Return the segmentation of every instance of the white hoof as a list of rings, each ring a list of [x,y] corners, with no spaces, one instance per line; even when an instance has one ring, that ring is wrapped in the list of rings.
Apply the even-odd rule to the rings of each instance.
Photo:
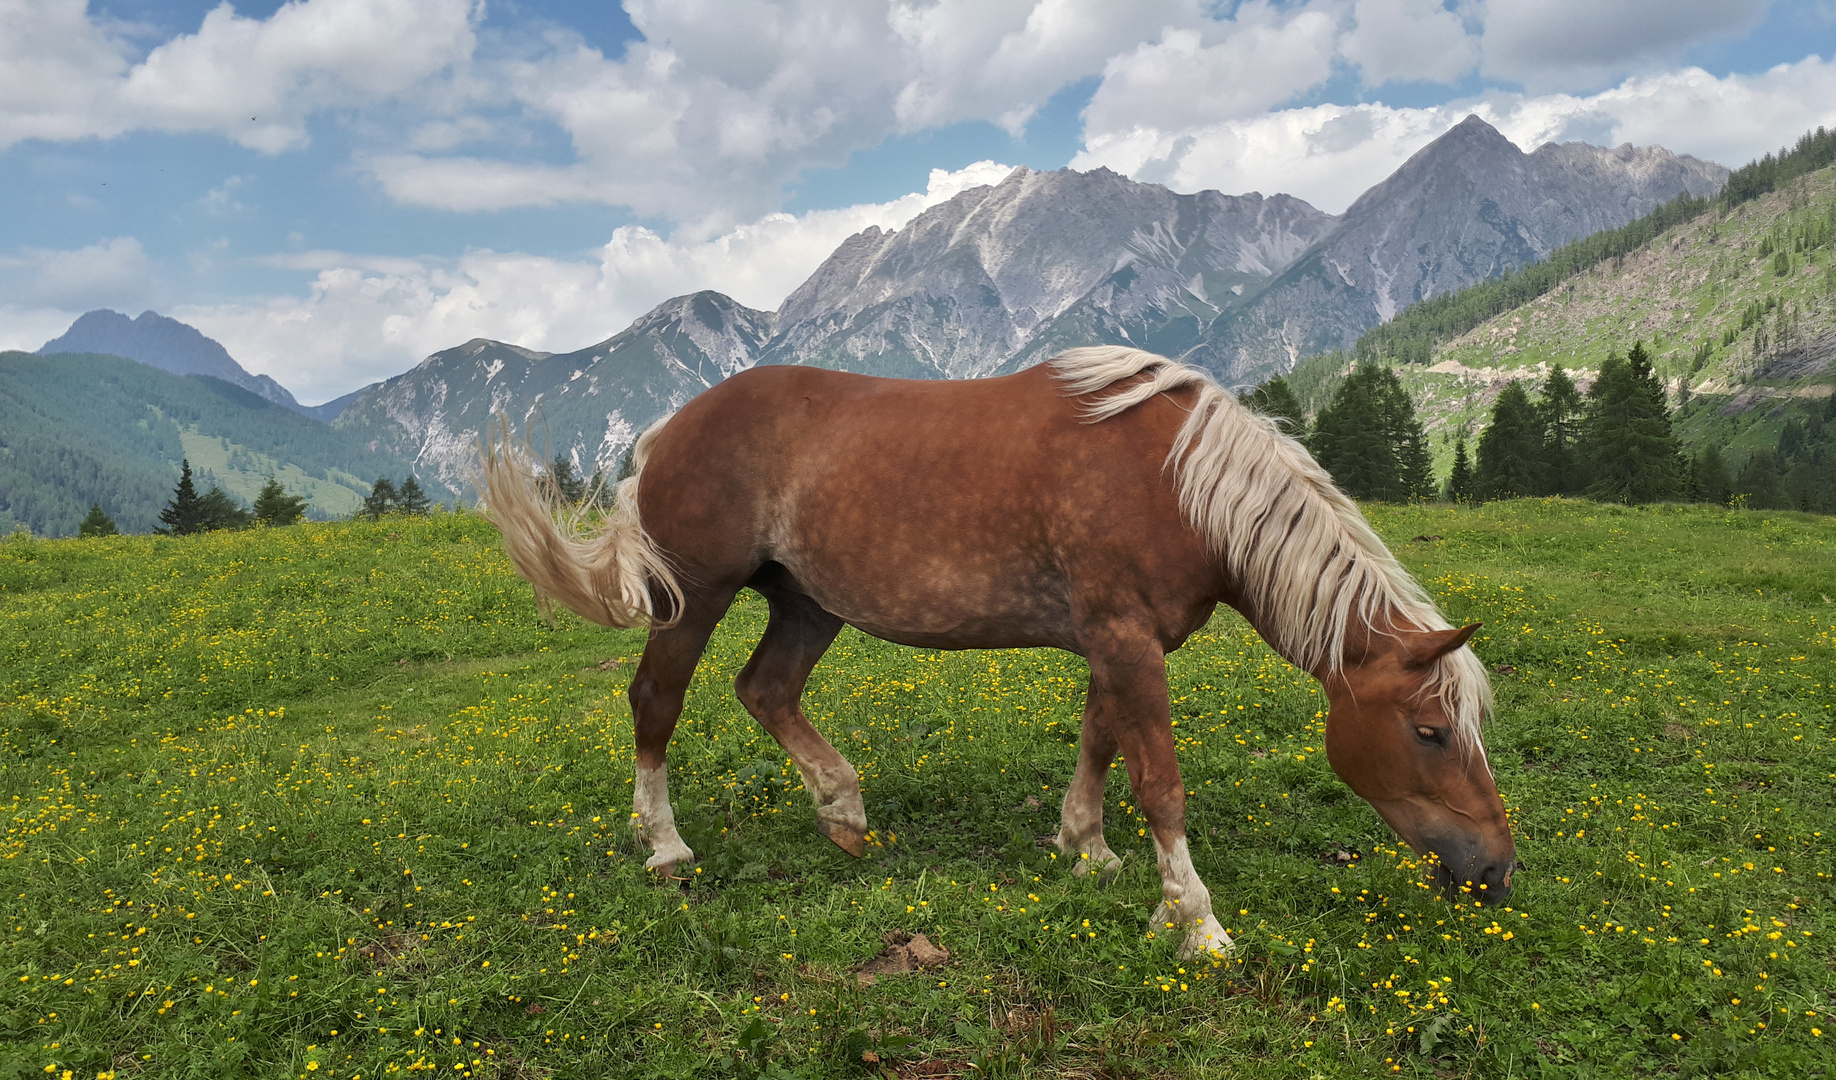
[[[671,841],[664,841],[657,845],[652,856],[646,862],[646,868],[660,873],[664,876],[672,876],[676,864],[692,864],[696,858],[692,850],[678,838]]]

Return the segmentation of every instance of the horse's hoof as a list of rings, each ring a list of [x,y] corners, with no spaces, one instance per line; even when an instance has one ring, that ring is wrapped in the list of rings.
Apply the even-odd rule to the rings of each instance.
[[[819,820],[817,826],[819,832],[853,857],[859,858],[864,855],[866,840],[865,834],[847,825]]]

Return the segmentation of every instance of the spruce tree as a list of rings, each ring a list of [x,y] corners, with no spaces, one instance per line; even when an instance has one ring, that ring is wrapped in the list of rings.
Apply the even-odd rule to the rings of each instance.
[[[1733,485],[1730,473],[1723,459],[1719,446],[1711,444],[1697,457],[1696,474],[1696,484],[1700,491],[1699,500],[1717,505],[1727,506],[1732,495]]]
[[[387,476],[380,476],[375,482],[369,495],[365,497],[359,511],[359,516],[368,516],[373,520],[380,520],[381,516],[395,509],[397,500],[397,493],[393,483]]]
[[[411,473],[404,481],[396,496],[396,508],[403,513],[413,515],[425,515],[428,511],[431,503],[429,498]]]
[[[201,531],[204,527],[200,501],[188,459],[182,459],[180,480],[168,505],[160,511],[159,516],[162,526],[155,528],[155,532],[164,535],[188,535]]]
[[[1424,431],[1414,411],[1412,400],[1393,369],[1381,369],[1382,378],[1381,403],[1384,428],[1398,463],[1398,497],[1406,499],[1428,499],[1435,494],[1431,460]]]
[[[92,504],[91,509],[79,525],[78,536],[84,538],[118,535],[117,525],[103,510],[98,502]]]
[[[1341,382],[1334,393],[1332,402],[1318,413],[1308,445],[1318,462],[1331,474],[1336,484],[1353,498],[1394,500],[1401,492],[1400,469],[1394,449],[1384,431],[1382,409],[1377,390],[1380,383],[1380,368],[1364,364]]]
[[[1542,466],[1543,494],[1576,495],[1585,487],[1586,479],[1581,473],[1576,453],[1583,407],[1583,401],[1573,381],[1563,369],[1553,366],[1541,389],[1541,400],[1537,406],[1542,435]]]
[[[1583,418],[1580,452],[1592,477],[1586,491],[1589,497],[1604,501],[1644,504],[1674,495],[1680,479],[1680,451],[1671,427],[1664,389],[1652,370],[1643,342],[1635,344],[1625,359],[1609,353],[1589,394]]]
[[[304,496],[289,495],[275,477],[270,476],[258,493],[253,505],[253,517],[256,522],[268,526],[278,527],[296,524],[304,515],[308,501]]]
[[[1780,468],[1774,454],[1762,450],[1753,454],[1742,469],[1735,485],[1735,497],[1743,497],[1746,509],[1785,509],[1791,507],[1791,500],[1787,497]]]
[[[198,513],[200,521],[200,531],[211,531],[244,528],[251,523],[252,517],[249,511],[240,506],[220,486],[214,485],[198,501]]]
[[[1457,503],[1467,503],[1473,501],[1473,479],[1466,448],[1464,434],[1457,439],[1453,464],[1446,491],[1446,500]]]
[[[1279,376],[1271,379],[1239,397],[1239,402],[1261,414],[1280,421],[1282,430],[1296,437],[1304,436],[1307,429],[1303,409],[1286,380]]]
[[[571,457],[565,454],[559,454],[554,458],[549,471],[548,482],[554,498],[567,505],[578,505],[586,494],[586,484],[574,467]]]
[[[1494,404],[1490,423],[1480,437],[1473,481],[1474,497],[1483,501],[1536,495],[1543,491],[1542,426],[1521,382],[1513,380],[1507,384]]]

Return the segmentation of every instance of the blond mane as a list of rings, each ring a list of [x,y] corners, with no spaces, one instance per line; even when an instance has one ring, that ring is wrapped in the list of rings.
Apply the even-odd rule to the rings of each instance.
[[[1296,439],[1282,432],[1273,420],[1246,409],[1201,370],[1142,350],[1115,346],[1073,349],[1047,362],[1068,396],[1089,399],[1084,415],[1092,423],[1111,418],[1157,395],[1193,387],[1197,396],[1167,456],[1182,511],[1232,578],[1269,643],[1291,663],[1317,676],[1337,673],[1342,665],[1347,631],[1354,619],[1374,632],[1389,632],[1401,621],[1432,631],[1450,628],[1430,598],[1388,550],[1358,509]],[[1473,651],[1465,646],[1438,660],[1422,692],[1439,697],[1467,747],[1479,747],[1481,721],[1492,705],[1489,678]],[[1140,374],[1147,377],[1103,395],[1110,387]]]

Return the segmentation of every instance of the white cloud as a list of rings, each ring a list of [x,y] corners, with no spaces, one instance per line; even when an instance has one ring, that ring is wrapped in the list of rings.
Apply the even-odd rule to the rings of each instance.
[[[927,190],[884,203],[792,215],[775,213],[707,240],[666,239],[638,225],[620,228],[592,259],[571,260],[477,251],[448,264],[317,251],[263,257],[262,265],[318,270],[306,297],[271,297],[230,304],[181,306],[170,313],[218,339],[247,369],[275,377],[304,401],[324,400],[405,370],[427,354],[482,336],[548,351],[570,351],[609,337],[666,298],[703,289],[717,289],[752,307],[773,308],[848,236],[870,225],[897,229],[921,211],[973,186],[999,182],[1011,168],[985,161],[955,172],[934,169]]]
[[[49,341],[63,335],[69,328],[77,313],[65,309],[0,304],[0,351],[16,350],[33,353]]]
[[[239,17],[227,1],[207,14],[197,33],[178,36],[152,49],[139,63],[129,64],[133,46],[87,17],[84,0],[0,0],[0,148],[26,138],[61,139],[113,136],[136,129],[217,134],[270,154],[306,144],[306,117],[326,108],[373,106],[407,92],[471,56],[475,0],[294,0],[264,20]]]
[[[1256,115],[1326,80],[1331,74],[1338,27],[1337,16],[1314,7],[1291,13],[1255,0],[1242,5],[1231,22],[1210,22],[1201,28],[1169,29],[1157,41],[1141,45],[1108,61],[1102,82],[1085,111],[1086,139],[1127,131],[1149,116],[1157,126],[1182,127]]]
[[[1484,12],[1483,67],[1488,75],[1519,83],[1532,93],[1554,89],[1593,90],[1658,64],[1675,64],[1691,44],[1739,34],[1757,24],[1771,5],[1769,0],[1490,0]]]
[[[1440,0],[1356,0],[1353,17],[1355,25],[1340,42],[1341,54],[1359,66],[1364,84],[1368,86],[1411,81],[1449,82],[1471,71],[1479,59],[1479,42],[1468,32],[1461,17],[1445,8]]]
[[[1498,94],[1423,109],[1393,108],[1379,104],[1315,106],[1184,128],[1161,129],[1143,124],[1105,134],[1092,133],[1071,166],[1082,169],[1104,165],[1138,179],[1166,184],[1176,190],[1285,191],[1335,213],[1469,113],[1476,112],[1527,151],[1547,141],[1654,144],[1733,167],[1791,142],[1811,127],[1836,125],[1836,64],[1813,57],[1756,75],[1715,76],[1698,69],[1628,79],[1618,86],[1591,96]]]
[[[79,312],[97,307],[135,308],[155,301],[156,291],[152,264],[137,237],[119,237],[75,250],[23,248],[12,256],[0,256],[0,280],[13,303],[26,309],[56,309]]]

